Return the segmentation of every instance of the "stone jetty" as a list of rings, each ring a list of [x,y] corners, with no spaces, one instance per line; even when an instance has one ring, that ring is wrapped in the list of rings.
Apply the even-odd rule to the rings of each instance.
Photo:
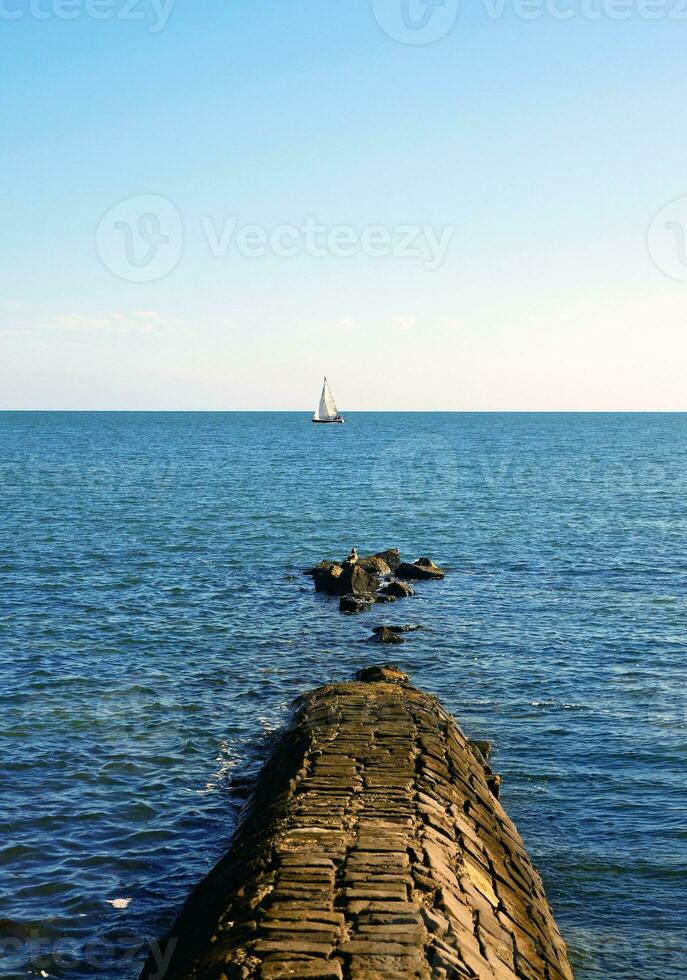
[[[471,743],[435,698],[412,687],[408,678],[395,667],[381,666],[361,670],[356,681],[321,687],[300,699],[245,808],[230,851],[190,897],[163,947],[174,951],[164,980],[287,980],[394,980],[398,978],[494,978],[501,980],[556,980],[573,976],[541,882],[516,829],[498,801],[498,779],[487,764],[488,743]],[[142,980],[160,976],[153,959],[143,971]]]

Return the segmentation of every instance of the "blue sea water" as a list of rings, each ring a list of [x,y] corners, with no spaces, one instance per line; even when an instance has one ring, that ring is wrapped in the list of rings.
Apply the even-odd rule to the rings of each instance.
[[[517,824],[543,879],[579,978],[665,980],[687,976],[687,835],[685,777],[687,757],[687,415],[453,414],[353,414],[345,426],[314,426],[301,414],[2,413],[0,431],[0,976],[136,978],[149,939],[163,933],[191,888],[227,848],[241,800],[294,696],[322,682],[350,677],[360,666],[386,657],[363,640],[381,622],[419,623],[426,628],[391,653],[418,684],[438,694],[470,736],[493,740],[504,805]],[[354,544],[362,553],[398,545],[409,559],[426,553],[450,570],[445,582],[420,585],[415,598],[356,617],[343,617],[300,571],[322,557],[343,557]]]

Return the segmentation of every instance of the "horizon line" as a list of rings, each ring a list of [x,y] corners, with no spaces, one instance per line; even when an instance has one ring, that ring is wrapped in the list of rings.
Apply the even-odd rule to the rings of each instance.
[[[590,414],[676,415],[687,414],[687,409],[595,409],[363,409],[347,410],[345,414],[353,415],[366,414],[428,414],[450,414],[454,415],[489,414],[526,414],[531,415]],[[0,415],[9,414],[241,414],[270,415],[304,415],[312,419],[312,409],[210,409],[200,408],[194,409],[108,408],[0,408]]]

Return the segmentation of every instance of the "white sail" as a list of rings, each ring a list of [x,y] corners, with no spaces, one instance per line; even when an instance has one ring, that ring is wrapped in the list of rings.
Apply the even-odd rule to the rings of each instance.
[[[327,421],[337,418],[338,414],[337,408],[328,383],[325,377],[318,409],[313,417],[321,421]]]

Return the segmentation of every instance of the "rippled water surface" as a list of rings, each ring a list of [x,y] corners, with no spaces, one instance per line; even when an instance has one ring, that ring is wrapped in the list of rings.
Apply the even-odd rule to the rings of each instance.
[[[687,415],[569,415],[355,414],[345,426],[314,426],[299,414],[24,414],[0,413],[0,786],[0,976],[136,978],[148,939],[163,932],[191,887],[225,850],[249,780],[294,697],[319,682],[348,678],[363,664],[384,659],[379,648],[361,643],[378,622],[415,622],[427,627],[392,654],[419,684],[438,694],[471,736],[492,739],[506,805],[540,870],[579,978],[677,979],[687,975],[686,868],[687,655]],[[341,557],[354,545],[364,552],[398,545],[409,559],[426,553],[451,570],[445,581],[418,587],[417,597],[349,619],[318,595],[300,570],[323,556]]]

